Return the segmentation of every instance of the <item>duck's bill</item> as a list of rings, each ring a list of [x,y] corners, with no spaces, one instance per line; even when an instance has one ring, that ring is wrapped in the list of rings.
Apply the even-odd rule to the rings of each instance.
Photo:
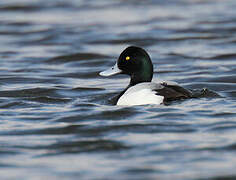
[[[117,65],[117,62],[114,66],[106,70],[99,73],[99,75],[104,76],[112,76],[113,75],[122,73],[122,70],[119,69]]]

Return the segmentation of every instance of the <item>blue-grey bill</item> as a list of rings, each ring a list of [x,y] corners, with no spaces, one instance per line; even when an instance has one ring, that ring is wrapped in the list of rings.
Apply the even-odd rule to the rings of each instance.
[[[104,76],[109,76],[121,73],[123,71],[119,69],[117,65],[117,62],[114,66],[106,70],[99,73],[99,75]]]

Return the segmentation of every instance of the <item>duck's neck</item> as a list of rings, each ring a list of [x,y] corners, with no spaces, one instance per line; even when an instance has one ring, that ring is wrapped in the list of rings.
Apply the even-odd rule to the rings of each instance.
[[[139,83],[146,82],[150,82],[152,81],[153,73],[153,67],[151,66],[147,67],[146,66],[145,70],[133,73],[132,75],[131,73],[131,79],[129,84],[129,88],[131,86],[133,86]]]

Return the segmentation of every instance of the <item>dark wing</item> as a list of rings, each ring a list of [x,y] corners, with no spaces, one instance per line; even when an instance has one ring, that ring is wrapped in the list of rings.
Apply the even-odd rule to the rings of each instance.
[[[190,90],[184,89],[184,88],[177,85],[169,85],[166,83],[162,83],[163,88],[154,90],[156,91],[158,95],[164,96],[164,102],[166,102],[170,101],[183,99],[192,98],[192,94]]]

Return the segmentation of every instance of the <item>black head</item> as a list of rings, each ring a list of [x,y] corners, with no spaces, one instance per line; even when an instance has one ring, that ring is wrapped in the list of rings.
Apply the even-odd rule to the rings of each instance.
[[[143,82],[149,82],[152,80],[153,74],[153,66],[150,58],[146,51],[139,47],[131,46],[127,48],[120,54],[120,55],[117,61],[117,64],[109,70],[101,73],[99,74],[106,76],[120,73],[123,74],[127,74],[131,76],[130,86]]]

